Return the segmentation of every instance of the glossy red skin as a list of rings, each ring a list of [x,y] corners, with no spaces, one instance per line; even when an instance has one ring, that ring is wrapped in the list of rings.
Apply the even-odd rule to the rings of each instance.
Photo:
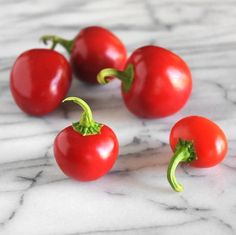
[[[56,137],[54,143],[54,155],[57,162],[62,171],[68,176],[74,179],[81,181],[90,181],[95,180],[106,174],[110,170],[114,164],[117,158],[119,147],[118,141],[113,131],[108,127],[104,125],[101,129],[101,133],[95,135],[83,136],[79,133],[73,130],[72,126],[69,126],[61,131]]]
[[[198,116],[190,116],[185,118],[184,118],[177,122],[173,127],[170,134],[170,144],[173,151],[174,151],[176,145],[180,138],[186,140],[193,141],[195,150],[197,155],[198,159],[191,162],[190,165],[194,167],[198,167],[202,168],[211,167],[216,165],[222,161],[226,155],[228,147],[227,140],[225,135],[221,129],[213,122],[205,118]]]
[[[126,66],[131,63],[134,67],[134,79],[130,90],[126,93],[122,87],[122,93],[124,101],[128,109],[137,116],[145,118],[159,118],[168,116],[180,110],[185,104],[191,94],[192,86],[192,80],[190,71],[186,63],[181,58],[170,51],[156,46],[145,46],[134,51],[127,61]]]
[[[55,51],[48,49],[32,49],[21,54],[16,60],[12,68],[10,78],[10,86],[11,92],[16,103],[20,108],[23,111],[28,114],[38,116],[44,115],[56,109],[64,98],[67,93],[71,83],[71,71],[70,66],[64,56]]]
[[[105,68],[115,68],[121,70],[123,70],[127,57],[126,49],[122,42],[113,34],[111,32],[104,28],[96,26],[92,26],[83,29],[76,37],[73,44],[71,55],[71,63],[74,73],[79,80],[89,83],[93,84],[97,84],[97,75],[99,71]]]

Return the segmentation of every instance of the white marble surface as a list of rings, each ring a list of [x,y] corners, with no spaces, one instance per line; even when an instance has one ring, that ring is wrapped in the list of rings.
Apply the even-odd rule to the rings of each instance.
[[[236,78],[236,0],[164,0],[160,1],[150,0],[93,1],[79,0],[60,0],[56,1],[42,0],[0,0],[0,156],[0,235],[65,235],[88,234],[157,234],[165,235],[180,234],[236,234]],[[97,24],[110,28],[124,41],[130,52],[139,46],[150,43],[154,43],[171,49],[183,57],[191,67],[194,81],[193,93],[187,105],[182,111],[171,117],[152,121],[139,119],[131,115],[123,105],[119,90],[119,82],[114,82],[105,87],[93,88],[74,81],[70,94],[82,97],[92,106],[96,120],[106,123],[116,131],[121,145],[120,156],[111,173],[97,181],[89,183],[76,182],[65,177],[55,163],[52,152],[52,142],[57,132],[79,118],[80,110],[73,106],[64,106],[52,114],[42,118],[29,117],[20,111],[13,102],[8,85],[10,68],[17,55],[27,49],[35,47],[43,47],[38,40],[41,35],[51,33],[58,34],[71,38],[81,27]],[[171,153],[168,143],[169,128],[180,118],[191,114],[198,114],[213,119],[225,130],[229,141],[229,152],[225,161],[219,166],[204,170],[182,167],[177,170],[178,178],[185,186],[184,193],[174,193],[166,181],[166,170]]]

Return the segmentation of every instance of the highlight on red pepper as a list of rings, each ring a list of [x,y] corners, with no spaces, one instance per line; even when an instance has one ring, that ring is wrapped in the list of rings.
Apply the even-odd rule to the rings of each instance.
[[[119,150],[119,144],[115,133],[107,126],[94,121],[91,110],[87,103],[78,97],[68,97],[62,102],[71,101],[81,106],[83,111],[79,122],[76,122],[62,130],[56,137],[54,143],[54,153],[56,161],[63,172],[68,176],[74,179],[82,181],[88,181],[95,180],[104,175],[112,168],[117,158]]]
[[[190,116],[182,119],[177,122],[173,127],[170,134],[169,141],[174,154],[169,164],[167,172],[167,178],[172,188],[177,192],[183,191],[183,186],[176,181],[175,173],[177,166],[181,163],[189,163],[193,167],[203,168],[212,167],[220,163],[225,157],[227,152],[228,146],[226,137],[224,133],[218,125],[211,121],[206,118],[199,116]]]
[[[109,82],[108,77],[114,76],[122,81],[121,89],[124,102],[129,110],[134,114],[140,117],[147,118],[157,118],[169,116],[180,110],[186,103],[190,95],[192,88],[192,79],[190,70],[185,62],[178,56],[169,50],[159,47],[149,45],[136,49],[128,59],[124,71],[113,68],[108,68],[101,70],[97,76],[97,78],[100,84],[105,84]]]
[[[71,40],[67,40],[63,38],[53,35],[46,35],[41,38],[46,45],[48,41],[52,41],[52,50],[58,44],[62,45],[67,51],[70,55],[70,60],[74,73],[79,80],[89,83],[96,84],[97,82],[96,76],[98,72],[104,68],[111,67],[118,69],[123,69],[126,61],[127,55],[126,49],[120,39],[111,32],[103,27],[95,26],[91,26],[85,28],[81,30],[75,38]]]
[[[10,81],[10,88],[13,98],[20,109],[28,114],[38,116],[44,115],[55,110],[59,106],[69,90],[72,78],[70,66],[64,56],[55,51],[48,49],[32,49],[24,52],[17,58],[11,70]]]

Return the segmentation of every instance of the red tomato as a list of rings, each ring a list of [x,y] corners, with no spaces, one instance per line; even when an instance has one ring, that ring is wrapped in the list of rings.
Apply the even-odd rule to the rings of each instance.
[[[67,49],[71,56],[70,61],[74,72],[77,78],[82,81],[89,83],[96,84],[97,82],[97,75],[99,71],[105,68],[109,67],[113,67],[117,69],[123,69],[126,61],[126,49],[122,42],[112,33],[108,30],[104,28],[97,26],[91,26],[81,30],[76,37],[72,40],[66,40],[56,36],[43,36],[42,39],[45,43],[50,39],[53,43],[53,48],[59,43]]]
[[[178,121],[173,127],[170,134],[170,144],[172,149],[175,153],[170,163],[168,170],[168,179],[172,187],[177,191],[182,191],[182,186],[177,183],[174,175],[177,165],[181,162],[185,162],[190,163],[191,166],[204,168],[214,166],[218,164],[225,158],[227,151],[228,146],[226,137],[223,131],[213,122],[203,117],[197,116],[189,116]]]
[[[116,161],[119,149],[118,141],[115,134],[108,126],[99,124],[93,121],[91,111],[88,105],[80,99],[76,97],[70,97],[65,100],[71,100],[82,106],[85,112],[83,113],[79,122],[65,128],[56,137],[54,143],[54,154],[57,162],[62,171],[68,176],[77,180],[84,181],[89,181],[97,179],[107,173],[112,167]],[[97,125],[94,129],[94,125]]]
[[[46,49],[33,49],[25,52],[18,57],[11,71],[10,84],[11,92],[16,103],[23,111],[31,115],[42,116],[56,109],[60,104],[67,93],[71,83],[71,71],[68,63],[64,56],[52,50]]]
[[[98,75],[98,82],[103,83],[109,82],[104,79],[108,76],[115,76],[122,80],[122,96],[127,107],[131,112],[140,117],[147,118],[158,118],[168,116],[180,110],[189,98],[192,88],[192,80],[190,71],[186,63],[181,58],[170,51],[160,47],[154,46],[144,46],[134,51],[127,61],[125,71],[119,71],[112,69],[103,69]]]

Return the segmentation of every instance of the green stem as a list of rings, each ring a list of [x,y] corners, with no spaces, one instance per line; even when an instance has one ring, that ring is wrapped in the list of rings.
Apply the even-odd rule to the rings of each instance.
[[[73,40],[67,40],[58,36],[54,35],[45,35],[40,38],[46,46],[48,43],[48,41],[51,41],[52,43],[51,49],[54,50],[57,44],[59,44],[65,48],[70,55],[71,53],[72,47],[74,42],[74,38]]]
[[[101,130],[102,126],[102,124],[95,122],[92,116],[92,112],[88,104],[83,100],[77,97],[69,97],[65,99],[64,98],[63,102],[70,101],[72,101],[77,104],[81,106],[84,112],[83,112],[81,116],[80,121],[72,124],[74,130],[78,132],[84,136],[88,135],[92,135],[99,134]]]
[[[179,183],[177,182],[175,174],[177,166],[182,162],[190,162],[197,159],[197,157],[194,149],[193,142],[189,141],[185,141],[180,139],[176,146],[176,148],[173,156],[169,164],[167,172],[167,178],[171,186],[176,192],[180,192],[184,190],[183,186]]]
[[[100,84],[106,84],[111,80],[105,79],[108,77],[115,77],[122,81],[124,91],[127,92],[128,92],[132,85],[132,84],[134,77],[134,68],[132,64],[129,64],[125,70],[123,71],[117,70],[113,68],[106,68],[100,71],[97,76],[97,79]]]

